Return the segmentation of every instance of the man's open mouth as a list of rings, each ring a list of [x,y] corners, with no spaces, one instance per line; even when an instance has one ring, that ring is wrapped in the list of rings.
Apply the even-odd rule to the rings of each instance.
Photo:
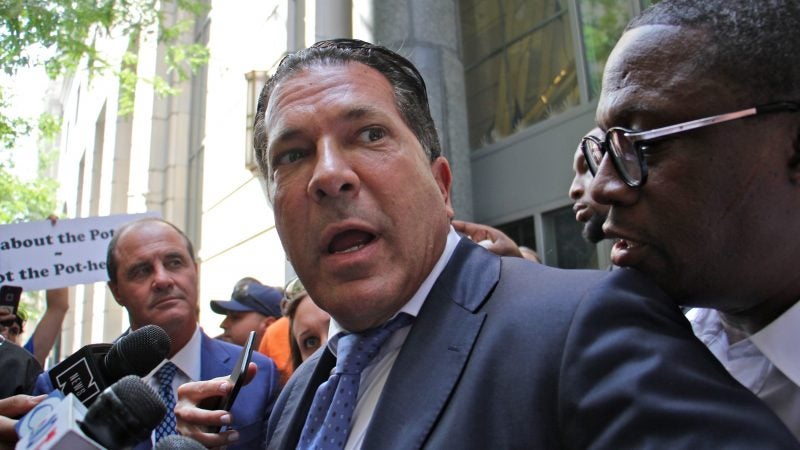
[[[331,254],[342,254],[356,251],[366,246],[375,239],[375,235],[365,231],[352,229],[336,234],[331,240],[328,246],[328,252]]]

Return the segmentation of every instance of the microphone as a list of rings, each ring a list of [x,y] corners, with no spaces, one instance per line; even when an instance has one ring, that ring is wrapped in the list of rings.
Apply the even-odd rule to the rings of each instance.
[[[152,450],[206,450],[206,447],[195,440],[178,434],[168,436],[160,440]]]
[[[166,413],[166,406],[162,400],[155,391],[137,376],[130,375],[122,378],[100,394],[98,398],[89,408],[83,421],[79,422],[81,430],[96,441],[111,450],[128,448],[139,442],[149,439],[151,432],[161,421]]]
[[[137,376],[131,375],[123,378],[102,392],[89,409],[71,393],[65,397],[58,391],[53,391],[50,397],[36,406],[17,423],[17,432],[21,439],[17,444],[16,449],[59,450],[116,449],[126,449],[141,441],[149,440],[150,433],[166,415],[166,407],[156,392]]]
[[[87,406],[91,405],[99,394],[110,385],[127,375],[145,376],[151,371],[168,355],[171,344],[171,340],[165,331],[156,325],[147,325],[129,333],[113,344],[92,344],[85,346],[48,371],[49,377],[53,386],[65,394],[72,393]]]

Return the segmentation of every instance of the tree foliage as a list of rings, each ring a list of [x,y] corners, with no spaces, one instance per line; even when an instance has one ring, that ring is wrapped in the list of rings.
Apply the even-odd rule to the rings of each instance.
[[[29,181],[23,180],[18,177],[4,165],[0,165],[0,204],[0,223],[12,223],[20,221],[37,220],[43,220],[54,212],[56,205],[55,194],[57,187],[57,182],[51,178],[42,176]]]
[[[110,74],[117,76],[120,82],[120,115],[132,112],[134,89],[139,79],[136,74],[136,51],[142,33],[157,33],[158,42],[166,44],[164,62],[173,81],[182,81],[207,62],[208,52],[204,45],[183,42],[182,37],[191,30],[195,19],[208,12],[205,0],[0,0],[0,69],[12,79],[24,67],[43,67],[52,80],[85,68],[91,77]],[[14,148],[18,138],[30,134],[37,126],[46,138],[58,133],[58,120],[46,114],[37,119],[16,116],[8,107],[6,98],[7,86],[0,85],[0,206],[0,223],[44,218],[54,210],[55,182],[42,178],[26,183],[9,172],[11,165],[8,149]],[[121,61],[103,53],[102,41],[117,38],[128,38],[128,49]],[[156,77],[143,81],[151,82],[159,95],[170,95],[177,92],[167,80]]]

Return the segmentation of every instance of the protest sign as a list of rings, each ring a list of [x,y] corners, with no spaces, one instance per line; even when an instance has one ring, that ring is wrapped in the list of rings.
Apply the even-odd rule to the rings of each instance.
[[[53,224],[48,220],[4,225],[0,225],[0,285],[13,285],[22,286],[25,291],[64,287],[73,285],[107,280],[106,265],[107,247],[115,229],[128,222],[147,216],[158,216],[158,213],[143,213],[72,219],[62,219]]]

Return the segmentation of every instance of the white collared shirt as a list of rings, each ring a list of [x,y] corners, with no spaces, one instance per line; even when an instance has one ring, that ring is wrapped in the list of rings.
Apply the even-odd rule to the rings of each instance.
[[[360,449],[362,445],[368,426],[389,374],[412,326],[407,326],[395,332],[384,344],[374,358],[362,373],[359,388],[358,398],[351,424],[351,430],[344,450]],[[416,317],[437,279],[449,261],[458,243],[461,238],[451,225],[447,238],[445,247],[442,254],[430,273],[413,296],[398,312],[395,316],[401,312]],[[334,319],[330,320],[328,348],[335,354],[338,339],[345,331]]]
[[[777,414],[795,436],[800,440],[800,353],[795,349],[800,339],[800,301],[779,317],[754,335],[733,344],[729,343],[718,312],[712,309],[694,308],[687,313],[695,334],[709,349],[732,375],[747,388],[753,392]]]

